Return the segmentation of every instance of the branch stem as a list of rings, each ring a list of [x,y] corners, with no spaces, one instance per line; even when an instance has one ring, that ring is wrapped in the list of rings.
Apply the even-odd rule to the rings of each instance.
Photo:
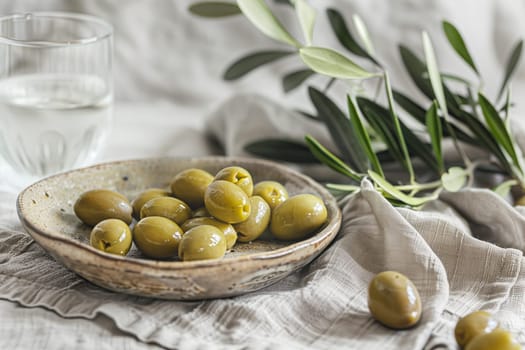
[[[325,87],[323,93],[324,91],[325,95],[332,86],[335,83],[336,79],[337,78],[331,78],[328,82],[326,86]]]

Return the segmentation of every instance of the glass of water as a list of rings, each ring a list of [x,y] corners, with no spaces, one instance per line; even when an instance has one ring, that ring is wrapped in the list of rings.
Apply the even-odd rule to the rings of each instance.
[[[17,174],[39,177],[88,164],[94,160],[111,128],[113,94],[112,71],[112,27],[100,19],[89,15],[68,13],[38,12],[0,17],[0,155]]]

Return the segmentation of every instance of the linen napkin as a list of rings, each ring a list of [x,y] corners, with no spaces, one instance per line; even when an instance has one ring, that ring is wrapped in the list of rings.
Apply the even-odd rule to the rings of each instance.
[[[455,349],[453,328],[458,318],[474,310],[483,309],[494,313],[503,327],[513,332],[521,343],[525,345],[525,261],[521,252],[524,248],[525,212],[519,208],[514,208],[488,190],[470,189],[455,193],[444,193],[439,200],[418,211],[393,207],[364,179],[360,191],[342,203],[343,223],[336,240],[312,263],[268,288],[238,297],[197,302],[165,301],[124,295],[103,290],[78,277],[48,256],[22,229],[14,217],[14,209],[5,207],[0,215],[0,279],[0,298],[17,302],[25,306],[41,306],[66,318],[77,317],[90,319],[104,314],[121,330],[144,342],[157,344],[170,349],[436,349]],[[284,125],[297,125],[297,137],[308,131],[298,122],[298,116],[267,100],[255,98],[232,98],[210,116],[209,130],[223,145],[228,155],[239,155],[243,142],[273,135]],[[385,328],[372,319],[367,308],[367,286],[374,274],[385,270],[396,270],[408,276],[419,289],[423,306],[423,317],[418,326],[410,330],[398,331]],[[275,119],[276,112],[282,113],[270,129],[266,129]],[[310,125],[314,131],[323,134],[318,125]],[[0,193],[0,209],[5,198]]]

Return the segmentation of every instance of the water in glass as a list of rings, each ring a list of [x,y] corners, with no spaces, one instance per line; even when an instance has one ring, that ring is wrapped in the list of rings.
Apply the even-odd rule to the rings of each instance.
[[[0,153],[16,171],[31,175],[42,176],[88,163],[93,160],[110,128],[112,99],[111,91],[104,80],[95,75],[69,74],[28,74],[0,80],[0,149]]]

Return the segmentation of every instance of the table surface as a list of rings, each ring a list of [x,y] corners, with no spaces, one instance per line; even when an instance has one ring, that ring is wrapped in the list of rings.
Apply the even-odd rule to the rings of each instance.
[[[212,150],[204,136],[205,118],[209,112],[206,108],[186,107],[163,102],[155,104],[115,104],[113,130],[102,152],[95,162],[102,162],[125,159],[164,156],[200,156],[209,154]],[[10,350],[41,349],[100,349],[161,349],[157,345],[141,343],[133,337],[117,329],[113,322],[104,316],[99,316],[93,320],[74,318],[65,319],[50,311],[40,308],[26,308],[12,302],[0,300],[0,349]],[[0,222],[0,225],[11,226],[17,222],[14,204],[16,192],[9,195],[13,203],[6,210],[12,211],[8,222]],[[0,166],[0,173],[11,173]],[[5,181],[14,180],[12,173]]]

